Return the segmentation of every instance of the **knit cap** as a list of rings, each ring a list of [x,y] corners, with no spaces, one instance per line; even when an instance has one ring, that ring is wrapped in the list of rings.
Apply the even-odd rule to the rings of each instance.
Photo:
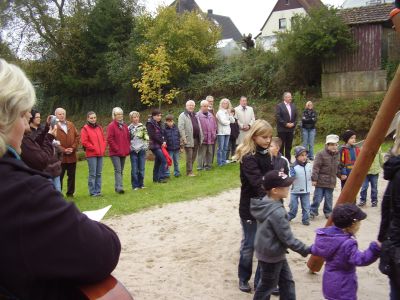
[[[356,133],[352,130],[349,130],[345,131],[342,135],[342,139],[346,144],[350,138],[354,135],[356,135]]]

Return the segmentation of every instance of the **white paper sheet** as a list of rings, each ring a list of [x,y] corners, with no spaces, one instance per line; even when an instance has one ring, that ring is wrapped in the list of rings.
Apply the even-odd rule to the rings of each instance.
[[[90,211],[85,211],[81,212],[83,213],[89,217],[91,219],[97,221],[101,221],[112,206],[113,205],[109,205],[101,209]]]

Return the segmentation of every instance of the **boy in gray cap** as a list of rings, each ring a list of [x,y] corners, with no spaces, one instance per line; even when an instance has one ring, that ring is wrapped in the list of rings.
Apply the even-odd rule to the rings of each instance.
[[[313,166],[311,180],[312,178],[312,184],[315,188],[312,205],[310,211],[310,218],[312,219],[316,216],[318,216],[318,212],[319,206],[323,199],[325,200],[323,210],[325,217],[328,218],[332,211],[333,195],[333,191],[336,185],[336,177],[340,178],[338,145],[339,139],[338,135],[331,134],[326,137],[325,149],[317,153]]]

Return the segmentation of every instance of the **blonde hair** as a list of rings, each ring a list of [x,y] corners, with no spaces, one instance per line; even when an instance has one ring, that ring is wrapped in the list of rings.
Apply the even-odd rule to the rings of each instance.
[[[308,108],[310,106],[308,105],[313,105],[313,102],[311,101],[307,101],[305,105],[305,108]]]
[[[226,100],[228,104],[227,112],[228,111],[230,112],[232,108],[232,106],[230,100],[228,98],[224,98],[220,100],[219,109],[224,109],[222,106],[222,105]]]
[[[21,114],[28,111],[30,112],[36,100],[36,97],[34,89],[31,83],[22,70],[18,67],[12,64],[7,63],[4,59],[0,59],[0,158],[6,153],[7,136],[11,130],[17,118],[21,117]]]
[[[115,115],[119,113],[123,114],[123,110],[119,107],[114,107],[112,111],[112,117],[113,121],[115,119]]]
[[[243,143],[238,146],[235,155],[234,159],[237,159],[240,163],[245,155],[249,154],[253,155],[256,153],[256,149],[257,145],[254,140],[254,137],[259,136],[272,136],[273,129],[269,123],[264,120],[260,119],[255,121],[245,137]]]
[[[140,117],[140,113],[136,111],[131,111],[129,114],[129,118],[132,119],[134,117]]]

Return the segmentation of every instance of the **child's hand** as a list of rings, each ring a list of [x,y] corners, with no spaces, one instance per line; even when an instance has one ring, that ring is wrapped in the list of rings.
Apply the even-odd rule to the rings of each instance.
[[[382,245],[381,242],[377,241],[375,241],[379,247],[380,249]]]
[[[346,180],[347,178],[347,176],[345,175],[341,175],[341,180]]]

